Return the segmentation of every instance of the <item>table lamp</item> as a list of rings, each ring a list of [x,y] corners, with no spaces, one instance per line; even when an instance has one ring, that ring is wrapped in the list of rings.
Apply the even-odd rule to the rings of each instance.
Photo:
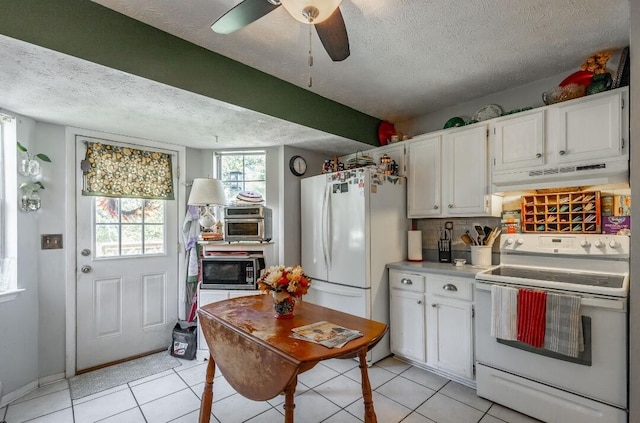
[[[201,206],[201,211],[199,220],[199,224],[204,228],[208,230],[212,229],[216,222],[211,210],[211,206],[220,206],[224,205],[226,201],[225,197],[224,188],[222,182],[216,179],[206,178],[195,178],[193,182],[187,205]]]

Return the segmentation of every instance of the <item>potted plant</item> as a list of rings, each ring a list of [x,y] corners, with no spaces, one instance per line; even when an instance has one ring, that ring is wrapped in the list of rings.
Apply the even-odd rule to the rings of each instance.
[[[19,170],[22,175],[30,177],[34,177],[40,174],[40,165],[37,159],[38,159],[44,162],[51,162],[51,160],[46,154],[40,153],[33,155],[29,153],[27,148],[23,146],[20,142],[17,142],[17,148],[23,156],[23,158],[20,164]]]

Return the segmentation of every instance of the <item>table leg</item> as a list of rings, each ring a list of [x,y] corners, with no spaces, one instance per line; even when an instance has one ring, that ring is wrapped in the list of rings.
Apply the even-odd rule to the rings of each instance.
[[[285,415],[285,423],[294,423],[294,411],[295,407],[294,400],[294,394],[296,389],[297,381],[297,375],[293,379],[285,389],[284,391],[285,395],[285,401],[284,405]]]
[[[377,419],[374,408],[373,404],[371,387],[368,375],[368,368],[366,360],[367,349],[364,348],[358,353],[361,373],[361,380],[363,397],[364,403],[365,419],[365,423],[377,423]]]
[[[207,368],[203,393],[201,401],[201,406],[200,410],[199,423],[209,423],[210,421],[211,411],[213,399],[213,382],[215,371],[215,363],[213,358],[210,354]]]

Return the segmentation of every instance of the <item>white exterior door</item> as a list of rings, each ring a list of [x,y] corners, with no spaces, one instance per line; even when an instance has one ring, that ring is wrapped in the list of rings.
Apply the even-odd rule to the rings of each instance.
[[[79,165],[85,154],[85,148],[79,136],[76,147],[77,180],[76,197],[77,232],[76,287],[77,304],[76,317],[77,334],[76,345],[76,370],[82,370],[168,348],[171,342],[171,331],[178,318],[178,237],[177,200],[166,201],[82,196],[83,175]],[[177,152],[172,159],[175,191],[177,193]]]

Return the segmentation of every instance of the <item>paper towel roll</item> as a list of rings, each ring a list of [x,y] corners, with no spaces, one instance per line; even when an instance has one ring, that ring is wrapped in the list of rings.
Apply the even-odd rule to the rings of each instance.
[[[408,231],[408,261],[422,261],[422,231]]]

